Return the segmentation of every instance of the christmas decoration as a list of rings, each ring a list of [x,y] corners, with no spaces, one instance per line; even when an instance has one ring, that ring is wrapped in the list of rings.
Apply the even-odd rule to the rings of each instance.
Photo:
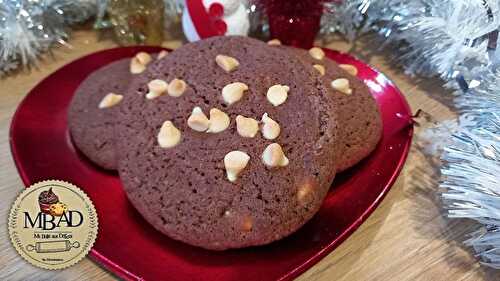
[[[481,226],[465,243],[475,249],[477,254],[485,264],[500,269],[500,204],[499,187],[500,161],[500,112],[484,112],[480,115],[476,114],[465,115],[471,124],[464,125],[453,135],[451,145],[447,146],[442,157],[445,163],[441,171],[443,178],[441,186],[445,191],[442,195],[445,208],[448,210],[448,216],[454,218],[469,218],[477,221]],[[500,102],[497,98],[496,102]]]
[[[445,81],[444,86],[455,91],[455,105],[460,115],[458,122],[450,121],[431,129],[424,134],[428,138],[434,139],[426,149],[432,153],[445,150],[441,157],[443,164],[441,172],[443,176],[441,187],[444,207],[448,210],[448,215],[453,218],[467,218],[475,220],[479,223],[479,228],[464,244],[472,246],[485,265],[500,268],[500,183],[500,97],[497,92],[500,85],[500,74],[497,70],[500,57],[498,47],[498,32],[500,25],[500,1],[488,0],[351,0],[325,3],[327,12],[322,19],[321,34],[325,36],[333,32],[340,32],[351,40],[364,35],[375,34],[380,48],[391,47],[394,51],[394,59],[400,63],[409,75],[439,76]],[[434,143],[443,143],[442,147],[436,147]]]
[[[304,48],[311,48],[320,27],[320,22],[323,11],[323,3],[325,0],[291,1],[283,0],[256,0],[260,7],[265,10],[267,15],[271,37],[278,39],[283,43],[287,45],[291,45]]]
[[[122,45],[136,45],[140,44],[151,45],[159,45],[163,42],[164,24],[164,4],[163,0],[107,0],[107,11],[109,23],[108,25],[112,26],[117,40]]]
[[[92,16],[95,10],[95,4],[91,1],[51,0],[0,0],[0,77],[22,66],[27,66],[35,63],[38,56],[49,49],[52,45],[67,45],[66,40],[68,36],[66,29],[69,25],[85,21]]]
[[[192,42],[200,39],[218,35],[242,35],[246,36],[249,32],[250,24],[246,6],[243,0],[188,0],[186,3],[182,17],[183,30],[188,40]]]

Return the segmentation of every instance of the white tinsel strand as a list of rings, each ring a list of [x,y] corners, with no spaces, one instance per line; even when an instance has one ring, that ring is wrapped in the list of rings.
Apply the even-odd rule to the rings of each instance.
[[[66,29],[68,25],[84,21],[93,15],[95,11],[95,4],[93,0],[81,0],[77,1],[65,0],[0,0],[0,77],[21,66],[27,66],[34,63],[39,55],[43,52],[47,51],[53,44],[65,44],[68,36]]]
[[[465,243],[474,248],[477,254],[485,264],[500,269],[500,189],[499,185],[500,165],[500,109],[497,104],[494,112],[478,114],[472,117],[476,122],[471,126],[465,126],[452,137],[452,145],[446,147],[442,159],[445,163],[441,171],[443,175],[443,180],[440,186],[445,190],[442,195],[445,206],[451,218],[468,218],[477,221],[482,227],[477,231],[471,234],[471,238]]]
[[[461,112],[467,112],[479,114],[486,112],[492,112],[500,110],[500,95],[498,91],[500,88],[500,71],[498,70],[494,72],[489,70],[483,71],[477,73],[472,72],[476,75],[470,75],[474,78],[468,78],[472,83],[475,87],[471,88],[467,91],[465,93],[460,90],[455,91],[455,99],[454,99],[456,107],[460,109]]]
[[[348,38],[371,31],[377,32],[384,41],[384,45],[390,44],[398,50],[397,57],[409,74],[415,74],[432,76],[440,75],[445,78],[454,73],[454,67],[463,63],[471,66],[487,63],[487,39],[485,35],[499,27],[500,21],[499,17],[490,17],[489,14],[499,14],[499,1],[491,1],[486,4],[480,0],[355,0],[340,2],[332,2],[327,5],[327,11],[332,11],[323,17],[323,34],[336,31],[346,34]]]
[[[52,0],[47,3],[51,8],[57,12],[62,15],[65,23],[70,25],[80,23],[94,16],[96,9],[96,0],[75,0],[71,1],[65,0]]]
[[[323,34],[327,34],[335,32],[339,32],[343,34],[350,40],[354,40],[357,34],[358,29],[360,28],[363,22],[362,8],[358,7],[361,5],[356,1],[347,1],[339,5],[336,1],[325,3],[326,15],[322,17],[322,24],[321,22],[322,29],[320,32]]]
[[[487,64],[487,40],[479,40],[485,35],[499,27],[498,21],[488,21],[487,11],[479,1],[461,0],[435,2],[428,8],[428,12],[421,16],[413,18],[405,18],[397,23],[396,28],[401,31],[394,34],[391,40],[409,42],[403,53],[401,60],[407,63],[407,71],[411,73],[430,74],[439,74],[445,79],[452,75],[456,66],[466,64],[471,66]]]
[[[500,171],[500,96],[498,92],[500,85],[500,73],[496,70],[500,61],[500,51],[498,47],[498,31],[500,24],[500,1],[496,0],[346,0],[342,2],[335,1],[327,5],[328,13],[324,16],[322,30],[323,34],[339,31],[351,39],[368,32],[377,33],[381,48],[389,46],[396,51],[394,55],[410,75],[440,76],[445,81],[445,86],[455,90],[455,106],[461,114],[456,122],[452,120],[426,130],[418,138],[429,143],[423,150],[438,156],[444,150],[442,157],[443,166],[441,172],[444,177],[441,185],[444,208],[448,210],[450,217],[472,219],[478,222],[479,230],[470,234],[471,238],[464,243],[473,247],[483,264],[500,269]]]

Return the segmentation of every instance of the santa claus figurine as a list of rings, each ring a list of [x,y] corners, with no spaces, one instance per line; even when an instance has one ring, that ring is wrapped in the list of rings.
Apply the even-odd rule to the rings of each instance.
[[[247,35],[250,27],[249,18],[243,0],[186,0],[185,6],[182,18],[183,30],[188,40],[191,42],[201,39],[219,35]]]

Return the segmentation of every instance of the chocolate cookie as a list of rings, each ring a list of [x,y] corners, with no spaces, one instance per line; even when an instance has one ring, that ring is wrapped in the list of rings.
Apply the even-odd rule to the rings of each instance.
[[[335,145],[337,138],[334,104],[327,102],[325,87],[313,70],[288,53],[251,38],[226,36],[213,38],[186,45],[170,54],[164,59],[154,63],[147,70],[132,81],[127,98],[121,104],[116,131],[117,137],[120,176],[129,199],[143,217],[157,229],[172,238],[205,248],[219,250],[266,244],[291,234],[306,222],[318,211],[335,175]]]
[[[352,66],[346,65],[342,65],[343,69],[335,62],[325,57],[321,59],[316,59],[322,57],[321,52],[317,58],[312,57],[317,55],[306,50],[284,46],[278,48],[283,48],[296,55],[304,64],[312,69],[314,68],[320,75],[323,70],[318,65],[324,67],[324,74],[322,78],[323,83],[328,90],[328,95],[331,101],[335,106],[338,117],[339,134],[337,172],[342,171],[354,165],[370,154],[376,147],[381,137],[382,131],[382,121],[378,106],[375,100],[364,83],[354,75],[357,70]],[[331,84],[333,80],[344,78],[348,80],[351,93],[344,93],[333,88]],[[352,71],[349,74],[345,69]]]
[[[103,168],[112,170],[116,169],[116,163],[114,137],[114,117],[117,112],[118,106],[105,107],[100,105],[104,98],[111,93],[118,95],[123,95],[127,88],[132,75],[129,69],[130,59],[123,59],[106,65],[94,72],[85,79],[76,91],[70,105],[68,117],[68,123],[73,142],[78,149],[94,163]]]

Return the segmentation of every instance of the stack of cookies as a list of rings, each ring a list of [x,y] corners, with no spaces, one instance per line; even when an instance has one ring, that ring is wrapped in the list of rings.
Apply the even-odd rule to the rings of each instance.
[[[319,209],[337,173],[351,167],[369,154],[376,147],[381,135],[381,118],[375,101],[362,81],[356,78],[357,69],[350,65],[339,65],[328,59],[320,48],[303,50],[282,46],[275,40],[265,43],[251,38],[226,36],[213,38],[186,45],[170,53],[162,52],[153,56],[139,52],[134,58],[118,61],[99,69],[84,81],[75,94],[69,110],[69,126],[73,142],[83,154],[100,167],[118,171],[129,200],[148,222],[158,230],[174,239],[207,249],[220,250],[267,244],[291,234],[309,220]]]

